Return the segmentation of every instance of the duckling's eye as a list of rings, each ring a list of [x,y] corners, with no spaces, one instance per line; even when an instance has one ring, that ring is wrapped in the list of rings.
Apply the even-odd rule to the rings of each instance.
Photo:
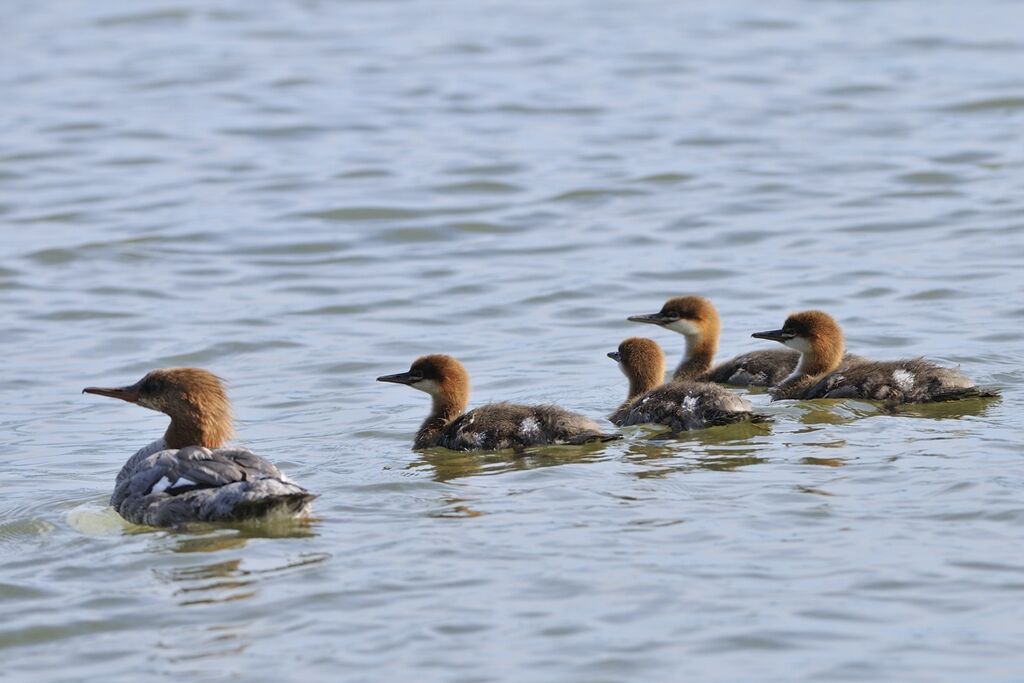
[[[164,384],[162,380],[152,378],[145,381],[142,387],[142,391],[149,393],[158,393],[163,390]]]

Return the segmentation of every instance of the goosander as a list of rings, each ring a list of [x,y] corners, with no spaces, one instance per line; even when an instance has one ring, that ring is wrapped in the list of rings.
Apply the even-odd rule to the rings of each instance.
[[[516,449],[545,444],[581,444],[594,441],[610,441],[621,436],[602,432],[601,427],[588,418],[552,405],[529,406],[504,403],[488,404],[464,413],[470,391],[468,374],[462,364],[450,356],[437,354],[419,357],[406,372],[378,377],[377,381],[403,384],[430,394],[433,400],[432,411],[416,433],[413,449],[442,447],[454,450],[487,450]]]
[[[271,511],[282,510],[294,516],[308,515],[310,502],[317,496],[292,482],[273,464],[245,449],[222,447],[232,434],[230,403],[220,379],[208,371],[196,368],[170,368],[151,371],[133,385],[116,388],[87,387],[82,392],[121,399],[168,415],[172,419],[163,437],[136,452],[119,471],[110,504],[123,517],[132,523],[163,527],[179,526],[191,522],[241,521],[260,517]]]
[[[665,364],[663,352],[653,340],[633,336],[624,340],[615,351],[607,353],[608,357],[616,361],[629,382],[628,398],[609,418],[612,423],[621,426],[655,423],[668,426],[674,431],[684,431],[734,423],[754,418],[751,404],[738,395],[716,384],[687,380],[674,380],[662,385]]]
[[[855,398],[882,401],[888,404],[917,403],[953,400],[975,396],[996,396],[992,392],[981,390],[969,379],[957,370],[942,367],[921,358],[886,362],[864,361],[840,368],[843,350],[843,334],[838,324],[828,315],[820,311],[806,311],[789,316],[781,329],[755,333],[752,337],[777,341],[799,352],[800,362],[793,372],[770,391],[773,399]]]
[[[717,349],[720,330],[720,320],[716,310],[708,299],[698,296],[681,296],[668,299],[658,313],[629,316],[628,321],[655,324],[683,335],[686,340],[686,349],[684,357],[674,372],[673,378],[714,382],[740,386],[774,386],[794,371],[799,359],[799,353],[785,349],[759,350],[740,355],[712,367],[713,359]],[[843,362],[850,363],[860,359],[851,354]]]

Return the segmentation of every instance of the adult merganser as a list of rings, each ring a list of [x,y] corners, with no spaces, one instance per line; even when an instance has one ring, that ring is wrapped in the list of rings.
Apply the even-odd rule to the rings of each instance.
[[[279,509],[297,517],[308,514],[310,502],[317,496],[292,482],[271,463],[243,448],[222,448],[232,434],[230,403],[220,379],[208,371],[195,368],[171,368],[151,371],[133,385],[116,388],[87,387],[83,392],[116,398],[164,413],[172,419],[163,437],[136,452],[119,471],[110,503],[127,521],[153,526],[178,526],[191,522],[217,522],[253,519]]]
[[[668,299],[658,313],[629,316],[628,321],[655,324],[683,335],[686,340],[685,356],[674,372],[673,378],[715,382],[743,386],[774,386],[794,371],[799,359],[799,353],[785,349],[759,350],[740,355],[712,367],[713,359],[717,349],[720,330],[720,321],[716,310],[708,299],[698,296],[681,296]],[[844,359],[848,363],[859,360],[855,355]]]
[[[978,396],[996,396],[993,392],[981,390],[969,379],[957,370],[942,367],[921,358],[886,362],[863,361],[842,368],[843,336],[840,327],[830,316],[820,311],[806,311],[790,315],[781,329],[755,333],[753,337],[777,341],[799,352],[800,362],[791,375],[770,390],[773,399],[853,398],[883,401],[889,404],[935,402]]]
[[[606,354],[618,363],[620,369],[630,382],[627,399],[608,419],[618,426],[623,426],[652,423],[666,425],[674,431],[683,431],[733,423],[753,419],[752,406],[745,399],[717,384],[685,380],[675,380],[662,384],[664,373],[664,356],[659,346],[650,339],[635,337],[623,340],[616,351]]]
[[[377,381],[404,384],[430,394],[433,400],[432,411],[416,433],[414,449],[442,447],[454,450],[485,450],[516,449],[545,444],[581,444],[594,441],[607,441],[620,438],[617,434],[604,433],[599,425],[583,416],[552,405],[529,406],[504,403],[488,404],[464,413],[470,391],[468,374],[462,364],[450,356],[436,354],[419,357],[406,372],[378,377]]]

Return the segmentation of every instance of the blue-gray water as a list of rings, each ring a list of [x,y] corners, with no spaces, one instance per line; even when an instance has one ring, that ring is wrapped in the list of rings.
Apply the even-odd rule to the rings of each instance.
[[[1024,7],[1018,2],[242,2],[12,2],[0,5],[0,223],[0,370],[0,656],[10,681],[675,681],[1019,681],[1024,664],[1022,431],[1024,288]],[[723,429],[652,444],[641,429],[607,448],[542,450],[525,457],[410,452],[412,435],[429,406],[424,394],[372,381],[429,351],[456,354],[474,377],[474,400],[552,401],[600,417],[622,400],[626,383],[605,355],[626,335],[652,335],[675,361],[683,338],[623,320],[682,292],[712,297],[724,320],[722,355],[764,346],[748,333],[777,326],[789,310],[825,308],[843,324],[852,351],[883,359],[925,354],[1005,393],[1001,402],[924,408],[891,417],[862,402],[758,405],[776,418],[770,430]],[[154,366],[207,366],[230,380],[241,441],[323,495],[310,527],[181,533],[128,530],[105,504],[122,461],[164,429],[164,416],[79,392],[84,385],[129,383]]]

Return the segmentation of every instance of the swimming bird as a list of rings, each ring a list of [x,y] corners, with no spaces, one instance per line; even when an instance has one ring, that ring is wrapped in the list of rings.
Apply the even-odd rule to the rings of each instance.
[[[921,358],[881,362],[865,360],[842,368],[843,334],[838,324],[828,315],[820,311],[806,311],[789,316],[781,329],[755,333],[752,337],[777,341],[799,352],[801,361],[791,374],[769,391],[774,399],[852,398],[883,401],[889,405],[953,400],[975,396],[996,396],[991,392],[980,389],[969,379],[957,370],[942,367]]]
[[[681,296],[668,299],[658,313],[629,316],[627,320],[657,325],[683,335],[686,341],[685,355],[673,374],[673,379],[707,381],[743,386],[773,386],[792,372],[798,363],[799,353],[785,349],[757,350],[737,356],[713,367],[713,361],[718,345],[720,330],[720,320],[716,310],[708,299],[698,296]]]
[[[442,447],[454,450],[483,450],[520,449],[531,446],[551,444],[581,444],[594,441],[607,441],[620,438],[617,434],[604,433],[599,425],[583,416],[552,405],[520,405],[503,402],[488,404],[464,413],[470,392],[468,373],[462,364],[450,356],[435,354],[423,356],[415,360],[407,372],[378,377],[377,381],[403,384],[430,394],[433,400],[431,413],[418,430],[414,442],[414,449]]]
[[[172,419],[164,436],[136,452],[119,471],[110,503],[122,517],[133,523],[163,527],[178,526],[191,522],[241,521],[260,517],[279,509],[293,516],[305,516],[309,511],[309,504],[316,496],[291,481],[273,464],[243,448],[227,448],[223,445],[233,434],[230,404],[221,379],[206,370],[195,368],[168,368],[151,371],[133,385],[115,388],[87,387],[82,392],[115,398],[166,414]]]
[[[665,361],[660,347],[653,340],[637,337],[624,339],[616,351],[607,353],[608,357],[618,362],[620,369],[630,382],[627,398],[609,418],[612,423],[621,426],[654,423],[668,426],[674,431],[685,431],[755,419],[751,404],[738,395],[717,384],[687,380],[675,380],[662,384]]]

